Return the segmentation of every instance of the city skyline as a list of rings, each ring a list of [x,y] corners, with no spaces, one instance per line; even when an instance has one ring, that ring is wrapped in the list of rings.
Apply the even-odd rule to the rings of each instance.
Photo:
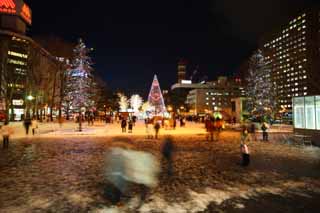
[[[53,34],[75,43],[79,37],[83,38],[89,46],[95,49],[92,56],[96,73],[104,79],[111,88],[124,90],[129,87],[132,91],[138,91],[146,96],[147,90],[143,82],[147,82],[154,74],[158,75],[164,89],[168,89],[176,80],[177,64],[180,58],[184,58],[189,61],[188,71],[189,76],[197,66],[202,75],[207,75],[211,81],[219,75],[231,75],[237,72],[241,63],[247,59],[258,46],[258,41],[262,35],[284,23],[291,17],[304,9],[319,4],[315,1],[269,1],[260,5],[251,1],[239,5],[231,3],[231,1],[204,1],[200,3],[193,1],[177,1],[169,3],[165,1],[153,5],[146,1],[132,2],[127,2],[125,7],[118,3],[104,3],[93,0],[90,4],[82,0],[76,3],[57,1],[51,5],[52,10],[45,10],[45,2],[26,1],[33,11],[33,25],[27,34],[33,36]],[[268,13],[267,8],[273,8],[273,14]],[[262,5],[266,10],[261,9]]]

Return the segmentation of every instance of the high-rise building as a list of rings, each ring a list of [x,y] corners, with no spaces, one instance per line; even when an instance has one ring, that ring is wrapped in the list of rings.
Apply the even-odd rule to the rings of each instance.
[[[187,65],[187,61],[183,59],[181,59],[178,63],[178,83],[182,83],[183,80],[186,80],[186,73]]]
[[[0,89],[0,113],[5,114],[12,120],[21,120],[27,114],[32,111],[32,114],[37,115],[41,114],[45,115],[49,113],[46,109],[53,108],[58,95],[60,83],[58,72],[59,70],[59,64],[56,57],[54,57],[47,51],[25,34],[32,21],[32,12],[28,5],[21,0],[0,0]]]
[[[320,19],[320,9],[311,9],[301,13],[276,30],[264,36],[259,47],[262,49],[267,65],[271,70],[271,79],[275,85],[277,94],[278,104],[281,108],[291,112],[292,110],[292,98],[294,97],[320,94]]]

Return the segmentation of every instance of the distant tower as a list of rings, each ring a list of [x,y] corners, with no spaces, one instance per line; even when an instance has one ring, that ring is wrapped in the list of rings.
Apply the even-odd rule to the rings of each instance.
[[[181,83],[183,79],[184,80],[186,79],[186,75],[187,61],[183,59],[181,59],[178,63],[178,83]]]
[[[148,100],[150,106],[154,107],[155,112],[153,113],[156,115],[161,115],[166,112],[166,108],[164,102],[164,101],[160,87],[160,85],[156,75],[155,75],[153,80],[149,95]]]

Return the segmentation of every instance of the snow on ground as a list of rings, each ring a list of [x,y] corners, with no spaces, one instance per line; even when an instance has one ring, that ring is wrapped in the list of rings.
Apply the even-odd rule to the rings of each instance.
[[[133,134],[126,133],[121,135],[119,125],[111,125],[104,127],[90,127],[96,131],[100,132],[99,136],[63,134],[47,131],[34,137],[18,137],[13,140],[9,150],[0,150],[0,212],[146,212],[259,212],[305,212],[314,212],[319,209],[320,187],[320,149],[315,147],[299,147],[275,142],[277,137],[273,137],[270,143],[252,142],[249,146],[251,151],[252,163],[248,168],[243,168],[238,165],[240,160],[239,149],[239,133],[231,131],[223,132],[218,142],[207,142],[202,127],[196,125],[182,129],[170,130],[175,140],[174,173],[172,177],[162,173],[159,177],[159,185],[150,191],[146,200],[141,207],[137,208],[139,201],[139,188],[132,187],[131,199],[123,200],[119,206],[112,206],[104,192],[107,185],[103,175],[107,150],[120,141],[124,141],[139,150],[143,150],[151,153],[158,157],[164,169],[166,163],[161,161],[160,149],[162,140],[145,139],[143,125],[135,127]],[[69,124],[60,130],[72,129]]]

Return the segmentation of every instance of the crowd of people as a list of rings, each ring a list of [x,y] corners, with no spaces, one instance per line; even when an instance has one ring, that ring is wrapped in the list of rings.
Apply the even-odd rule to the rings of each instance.
[[[214,141],[218,141],[220,137],[220,133],[223,129],[224,127],[224,122],[221,118],[207,117],[205,121],[205,127],[208,134],[207,135],[207,140]]]

